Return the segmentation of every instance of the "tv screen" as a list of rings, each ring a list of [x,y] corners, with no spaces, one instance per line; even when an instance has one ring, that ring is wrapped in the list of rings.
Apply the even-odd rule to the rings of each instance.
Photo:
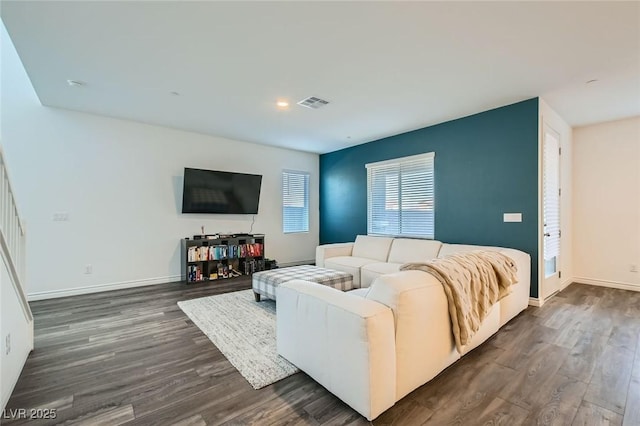
[[[211,213],[234,214],[257,214],[262,176],[257,175],[198,169],[185,168],[184,175],[182,213]]]

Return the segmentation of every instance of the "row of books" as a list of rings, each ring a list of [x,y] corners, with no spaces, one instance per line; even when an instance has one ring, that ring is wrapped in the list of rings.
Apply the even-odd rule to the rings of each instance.
[[[204,279],[204,275],[202,274],[202,270],[200,266],[198,265],[190,265],[187,269],[187,281],[190,282],[194,282],[203,281]]]
[[[234,263],[228,264],[220,262],[215,267],[211,265],[210,267],[202,269],[204,268],[199,265],[189,265],[187,271],[187,282],[196,282],[208,280],[215,280],[221,278],[228,278],[236,276],[240,276],[243,274],[240,270],[239,272],[240,266],[236,260]],[[241,267],[244,271],[244,275],[249,275],[255,272],[264,270],[265,266],[264,260],[251,259],[243,262]]]
[[[243,275],[230,265],[219,263],[216,267],[208,269],[208,274],[198,265],[192,265],[188,267],[187,276],[188,282],[196,282],[208,280],[215,280],[219,278],[226,278]]]
[[[218,263],[216,267],[211,269],[209,275],[209,280],[215,280],[221,278],[228,278],[243,275],[233,265],[229,265],[220,263]]]
[[[247,275],[253,274],[254,272],[261,271],[265,270],[265,261],[262,259],[249,259],[244,262],[244,274]]]
[[[259,243],[251,243],[253,244],[231,245],[225,245],[190,247],[188,249],[187,258],[188,262],[192,262],[208,260],[218,260],[232,258],[241,258],[262,256],[263,252],[263,244]]]

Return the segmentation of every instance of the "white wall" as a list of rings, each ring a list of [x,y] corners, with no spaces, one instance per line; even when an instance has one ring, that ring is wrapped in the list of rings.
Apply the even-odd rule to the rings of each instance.
[[[33,322],[29,319],[28,308],[22,304],[18,284],[12,280],[3,249],[0,243],[0,410],[4,409],[19,377],[28,355],[33,348]],[[6,46],[5,41],[7,37],[4,26],[0,25],[0,41],[2,49],[2,62],[7,54],[15,54],[11,46]],[[4,77],[0,81],[0,94],[2,92]],[[2,120],[0,120],[0,134],[2,127]]]
[[[640,269],[640,117],[628,119],[583,127],[574,129],[574,259],[575,280],[584,283],[640,290],[640,273],[629,271],[633,263]]]
[[[560,247],[559,270],[561,271],[560,290],[572,283],[574,274],[573,257],[573,241],[572,236],[574,231],[573,222],[573,214],[574,210],[572,188],[573,174],[572,170],[573,133],[572,129],[544,100],[540,98],[539,109],[540,113],[539,144],[540,153],[539,168],[539,194],[540,198],[539,205],[539,277],[540,285],[539,297],[545,298],[549,296],[551,292],[544,283],[544,246],[543,241],[542,180],[542,138],[544,134],[545,123],[560,135],[560,145],[562,152],[560,159],[560,185],[562,192],[560,203],[561,240]]]
[[[191,167],[250,173],[263,175],[259,212],[255,217],[253,232],[266,234],[266,256],[284,264],[313,260],[318,238],[318,187],[319,157],[315,154],[258,145],[121,120],[41,106],[18,58],[6,39],[3,43],[2,139],[17,198],[27,229],[27,291],[32,299],[62,296],[83,292],[179,280],[181,271],[180,239],[199,233],[203,224],[207,233],[250,232],[251,215],[181,215],[181,205],[183,167]],[[308,171],[311,177],[310,232],[303,234],[282,234],[281,175],[283,169]],[[68,213],[69,221],[52,221],[53,213]],[[93,274],[85,274],[86,265],[92,265]],[[91,90],[87,88],[69,88],[71,97],[74,90]]]

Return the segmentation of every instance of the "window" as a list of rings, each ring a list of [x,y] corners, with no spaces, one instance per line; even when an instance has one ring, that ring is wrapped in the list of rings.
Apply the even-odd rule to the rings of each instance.
[[[309,173],[293,171],[284,171],[282,183],[283,217],[283,233],[309,232]]]
[[[367,190],[368,220],[368,234],[375,235],[406,236],[427,238],[434,239],[434,152],[424,154],[367,164]]]

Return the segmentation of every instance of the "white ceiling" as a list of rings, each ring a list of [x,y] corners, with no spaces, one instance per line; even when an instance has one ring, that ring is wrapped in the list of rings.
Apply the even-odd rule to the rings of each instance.
[[[322,153],[431,125],[541,95],[573,127],[640,114],[640,2],[226,2],[142,1],[112,2],[2,1],[1,15],[43,105],[89,112],[253,142]],[[331,102],[317,111],[294,105],[307,96],[318,96]],[[286,97],[293,105],[288,111],[276,110],[275,100]],[[67,79],[86,81],[85,87],[68,87]]]

